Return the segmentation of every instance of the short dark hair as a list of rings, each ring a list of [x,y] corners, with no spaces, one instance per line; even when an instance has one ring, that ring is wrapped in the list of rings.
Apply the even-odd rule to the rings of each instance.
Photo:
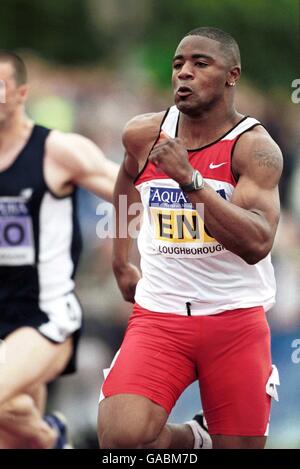
[[[242,64],[241,63],[240,50],[237,41],[228,33],[220,29],[213,27],[201,27],[194,29],[186,34],[186,36],[200,36],[209,38],[214,40],[220,43],[222,48],[226,55],[230,57],[238,65]]]
[[[21,58],[20,56],[13,52],[6,50],[1,50],[0,48],[0,62],[8,62],[13,66],[14,72],[14,77],[17,84],[19,86],[27,83],[27,70],[24,62]]]

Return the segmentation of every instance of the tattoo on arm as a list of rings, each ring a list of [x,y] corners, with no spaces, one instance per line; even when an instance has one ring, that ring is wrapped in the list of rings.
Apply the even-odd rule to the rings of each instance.
[[[280,170],[282,166],[282,160],[280,155],[277,150],[258,150],[254,152],[253,157],[258,163],[258,166],[261,167],[274,168],[272,169]]]

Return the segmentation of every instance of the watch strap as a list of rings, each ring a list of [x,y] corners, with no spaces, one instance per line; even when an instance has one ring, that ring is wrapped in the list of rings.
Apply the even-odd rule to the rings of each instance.
[[[198,170],[194,169],[192,175],[192,181],[189,183],[184,185],[180,185],[180,188],[185,192],[189,192],[200,189],[202,188],[204,184],[202,183],[201,187],[196,187],[195,183],[196,177],[198,174],[202,177]]]

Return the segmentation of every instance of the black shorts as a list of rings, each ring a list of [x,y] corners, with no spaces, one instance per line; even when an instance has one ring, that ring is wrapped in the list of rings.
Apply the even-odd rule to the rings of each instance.
[[[57,344],[62,343],[70,337],[73,339],[73,353],[65,369],[61,374],[64,375],[76,372],[76,360],[78,345],[82,328],[82,310],[79,302],[74,293],[69,293],[57,299],[43,302],[38,306],[30,302],[0,303],[0,339],[3,340],[16,330],[22,327],[31,327],[35,329],[42,335],[53,343]]]

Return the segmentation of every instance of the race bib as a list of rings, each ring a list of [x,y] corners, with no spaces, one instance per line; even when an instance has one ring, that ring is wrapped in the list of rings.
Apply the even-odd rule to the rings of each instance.
[[[216,254],[225,249],[209,234],[204,224],[204,219],[203,206],[199,205],[198,210],[195,210],[180,188],[172,188],[150,187],[149,202],[150,215],[151,219],[153,246],[158,253],[169,257],[203,257]]]
[[[9,266],[30,265],[34,264],[35,254],[32,221],[28,208],[26,199],[21,196],[17,197],[0,197],[0,265],[5,266]]]

